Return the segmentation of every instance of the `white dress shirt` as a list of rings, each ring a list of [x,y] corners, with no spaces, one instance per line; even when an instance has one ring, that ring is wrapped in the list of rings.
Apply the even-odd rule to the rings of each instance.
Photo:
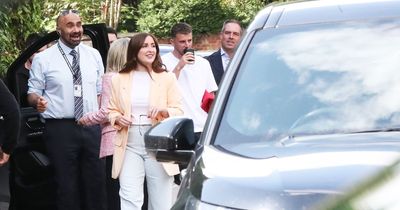
[[[228,54],[221,48],[220,50],[221,52],[221,57],[224,71],[226,71],[226,69],[230,61],[230,58]]]
[[[46,111],[42,113],[43,118],[57,119],[61,119],[65,118],[70,119],[74,118],[74,106],[73,83],[73,75],[57,44],[54,45],[40,53],[35,55],[30,72],[30,77],[28,83],[29,88],[28,93],[35,93],[40,96],[44,96],[48,103]],[[90,112],[98,110],[98,102],[97,97],[101,92],[101,78],[104,73],[104,68],[100,54],[97,50],[82,43],[74,49],[79,53],[80,67],[82,78],[82,82],[84,113]],[[68,54],[73,50],[60,41],[58,41],[68,60],[72,65],[72,55]]]

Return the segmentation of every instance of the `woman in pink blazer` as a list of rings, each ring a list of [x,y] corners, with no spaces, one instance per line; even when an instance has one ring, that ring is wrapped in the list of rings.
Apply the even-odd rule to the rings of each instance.
[[[102,129],[102,133],[99,157],[106,159],[106,183],[107,185],[108,209],[120,209],[119,198],[119,181],[111,178],[112,158],[114,151],[114,140],[116,135],[116,131],[109,121],[108,114],[109,114],[108,107],[111,94],[111,78],[118,73],[126,62],[127,50],[130,39],[128,38],[122,38],[114,41],[110,46],[107,57],[107,65],[106,72],[102,78],[102,90],[100,104],[100,109],[96,112],[87,113],[80,119],[79,123],[87,126],[96,124],[100,124]]]
[[[178,174],[179,170],[178,166],[174,164],[159,163],[146,152],[144,145],[144,138],[143,134],[154,124],[161,121],[166,118],[183,114],[182,107],[182,100],[175,75],[166,71],[161,61],[158,42],[153,35],[146,33],[140,33],[133,36],[128,47],[127,63],[121,71],[112,78],[112,89],[109,107],[109,116],[111,124],[117,129],[114,148],[112,176],[115,178],[119,177],[120,185],[121,210],[128,210],[141,209],[143,202],[143,188],[144,178],[146,177],[149,200],[149,209],[164,210],[170,209],[172,205],[172,197],[173,175]]]

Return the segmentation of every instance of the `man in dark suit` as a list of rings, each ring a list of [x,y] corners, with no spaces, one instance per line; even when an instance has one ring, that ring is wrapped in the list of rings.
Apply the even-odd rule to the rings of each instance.
[[[240,40],[242,34],[242,30],[240,22],[236,20],[231,19],[224,22],[221,32],[220,31],[221,48],[206,58],[210,63],[215,80],[218,86],[219,85],[222,77],[230,61],[234,54],[236,48]]]

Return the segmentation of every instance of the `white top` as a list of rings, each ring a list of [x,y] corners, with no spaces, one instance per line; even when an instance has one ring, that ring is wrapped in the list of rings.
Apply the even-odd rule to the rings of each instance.
[[[52,118],[56,119],[69,118],[74,118],[73,76],[69,67],[57,45],[59,44],[54,44],[53,46],[39,53],[34,57],[28,83],[29,88],[28,93],[35,93],[40,96],[44,96],[48,103],[48,106],[45,112],[41,113],[44,118]],[[102,86],[101,78],[104,73],[104,68],[100,54],[97,50],[84,44],[79,44],[75,49],[80,55],[79,63],[82,77],[82,84],[84,113],[96,111],[99,109],[97,95],[100,95]],[[68,54],[73,50],[60,41],[59,42],[61,47],[70,63],[72,64],[72,55]]]
[[[133,125],[143,125],[147,124],[151,125],[151,120],[147,116],[149,108],[149,97],[151,80],[150,76],[148,72],[142,71],[132,71],[133,76],[132,79],[132,92],[131,90],[132,96],[131,110],[132,121]]]
[[[209,62],[205,59],[200,56],[195,56],[195,64],[187,64],[181,71],[178,80],[178,85],[181,91],[183,99],[183,104],[184,116],[189,118],[193,120],[194,124],[194,132],[202,132],[207,118],[207,113],[201,109],[201,101],[205,90],[210,92],[218,90]],[[176,58],[171,52],[162,56],[162,61],[166,66],[168,71],[172,71],[178,63],[180,59]]]

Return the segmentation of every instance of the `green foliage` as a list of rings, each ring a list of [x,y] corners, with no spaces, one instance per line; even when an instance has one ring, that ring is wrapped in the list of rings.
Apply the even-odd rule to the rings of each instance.
[[[169,37],[169,29],[175,24],[182,21],[190,24],[193,28],[193,33],[195,36],[203,34],[217,33],[221,28],[223,22],[227,19],[236,19],[242,22],[244,26],[248,25],[260,9],[266,5],[262,0],[222,0],[218,1],[214,0],[142,0],[138,7],[137,21],[138,31],[152,32],[157,36],[163,38]]]
[[[221,22],[226,16],[222,10],[219,1],[211,0],[143,0],[138,7],[137,25],[139,31],[150,32],[155,34],[156,36],[164,38],[169,37],[170,28],[175,24],[179,22],[186,22],[192,25],[194,34],[212,33],[219,30]]]
[[[80,14],[84,23],[97,23],[101,22],[101,11],[100,7],[102,0],[80,0],[79,3],[73,0],[64,1],[54,0],[20,0],[16,1],[10,0],[1,0],[0,15],[0,48],[0,77],[3,77],[6,73],[7,69],[20,53],[24,46],[24,41],[28,35],[34,32],[49,31],[55,30],[55,20],[62,9],[76,9],[80,11]]]
[[[136,10],[133,6],[127,5],[123,5],[121,6],[120,21],[118,25],[117,31],[122,32],[131,32],[136,30],[136,17],[135,19]]]
[[[0,54],[1,52],[0,61],[0,76],[4,76],[9,66],[15,59],[23,48],[25,39],[30,33],[34,32],[43,31],[42,15],[41,11],[43,10],[42,6],[44,6],[40,0],[32,0],[28,1],[15,2],[11,1],[3,4],[0,11],[0,19],[3,21],[0,21],[0,40],[1,46]],[[22,6],[18,4],[22,2]]]
[[[140,2],[136,10],[135,4],[131,6],[126,4],[122,6],[118,31],[126,32],[139,31],[145,31],[150,32],[161,38],[168,38],[170,29],[175,23],[183,21],[193,25],[193,32],[195,36],[202,34],[215,33],[219,31],[224,20],[234,18],[242,22],[244,26],[247,26],[259,9],[266,3],[273,0],[173,0],[141,0],[136,2]],[[102,4],[105,0],[66,0],[62,1],[56,0],[0,0],[0,77],[4,75],[9,66],[19,54],[22,49],[25,38],[32,32],[47,31],[51,31],[55,30],[55,20],[59,13],[63,9],[75,9],[79,10],[84,24],[98,23],[103,22],[102,17]]]
[[[78,2],[75,0],[60,1],[58,0],[45,0],[44,7],[44,12],[45,10],[44,17],[45,27],[47,31],[51,31],[55,30],[56,25],[55,21],[61,10],[66,9],[74,9],[79,11],[83,23],[85,24],[98,23],[102,22],[101,17],[101,7],[100,7],[102,0],[81,0]]]
[[[251,22],[259,10],[261,10],[265,5],[262,1],[258,0],[237,0],[235,1],[227,1],[223,3],[223,7],[226,12],[228,17],[232,17],[237,20],[241,21],[243,27],[247,27]]]

